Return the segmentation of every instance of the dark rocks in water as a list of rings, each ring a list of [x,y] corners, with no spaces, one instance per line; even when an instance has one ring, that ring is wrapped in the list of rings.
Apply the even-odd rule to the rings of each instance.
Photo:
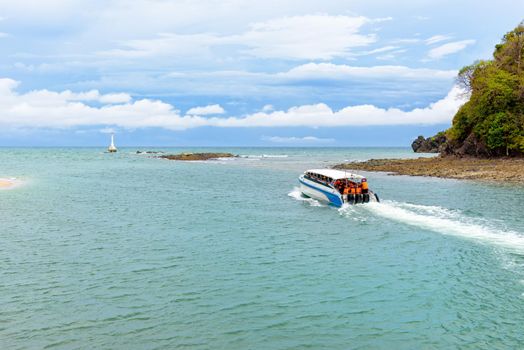
[[[163,153],[165,152],[159,151],[142,151],[138,150],[137,149],[136,154],[158,154]]]
[[[492,181],[500,184],[506,182],[524,184],[524,159],[520,158],[495,158],[490,159],[466,156],[465,157],[451,156],[444,157],[436,157],[412,159],[373,159],[363,162],[356,162],[341,164],[334,166],[335,169],[348,170],[352,171],[359,170],[385,172],[402,175],[425,176],[448,178]]]
[[[414,140],[411,146],[414,152],[419,153],[438,153],[444,146],[447,142],[447,138],[444,132],[439,132],[438,134],[432,137],[425,138],[421,136]]]
[[[160,156],[160,158],[172,160],[187,161],[199,161],[215,159],[220,158],[233,158],[239,156],[229,153],[182,153],[180,154],[174,154],[164,155]]]

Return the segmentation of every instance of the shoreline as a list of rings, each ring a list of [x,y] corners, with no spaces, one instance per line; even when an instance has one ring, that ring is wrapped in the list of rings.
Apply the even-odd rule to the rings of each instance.
[[[446,157],[421,158],[412,159],[372,159],[362,162],[354,162],[339,164],[332,167],[336,169],[349,170],[361,170],[375,172],[385,172],[395,175],[424,176],[453,179],[476,180],[491,182],[524,184],[524,158],[505,158],[489,159]]]

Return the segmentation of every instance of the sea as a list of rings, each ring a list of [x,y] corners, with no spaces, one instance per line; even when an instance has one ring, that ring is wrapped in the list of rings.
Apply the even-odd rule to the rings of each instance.
[[[341,162],[379,158],[406,158],[422,156],[406,148],[121,148],[117,154],[106,153],[103,148],[1,148],[0,153],[0,177],[19,179],[20,186],[0,192],[0,349],[490,349],[524,349],[524,186],[359,172],[368,178],[369,185],[379,196],[382,202],[338,208],[300,196],[297,177],[307,169],[328,167]],[[137,150],[167,152],[231,152],[241,157],[199,162],[182,162],[160,159],[154,154],[137,154]]]

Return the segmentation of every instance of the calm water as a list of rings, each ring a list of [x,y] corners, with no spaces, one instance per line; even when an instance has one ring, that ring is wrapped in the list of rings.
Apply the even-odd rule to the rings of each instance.
[[[137,149],[124,149],[116,154],[105,154],[101,149],[0,149],[0,176],[23,179],[24,186],[0,192],[0,349],[169,349],[514,349],[524,347],[524,188],[448,180],[367,174],[371,187],[381,196],[382,203],[338,209],[301,198],[296,190],[298,175],[307,168],[327,166],[344,160],[415,156],[406,149],[221,149],[246,156],[240,159],[197,163],[172,162],[134,154]]]

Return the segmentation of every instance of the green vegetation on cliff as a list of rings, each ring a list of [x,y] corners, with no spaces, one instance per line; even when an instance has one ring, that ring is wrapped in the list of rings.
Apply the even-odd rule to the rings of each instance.
[[[454,117],[452,127],[446,132],[449,140],[444,153],[479,156],[518,156],[524,154],[524,22],[504,36],[501,43],[496,46],[492,60],[484,61],[479,61],[460,70],[457,81],[470,97],[469,101],[463,105]]]

